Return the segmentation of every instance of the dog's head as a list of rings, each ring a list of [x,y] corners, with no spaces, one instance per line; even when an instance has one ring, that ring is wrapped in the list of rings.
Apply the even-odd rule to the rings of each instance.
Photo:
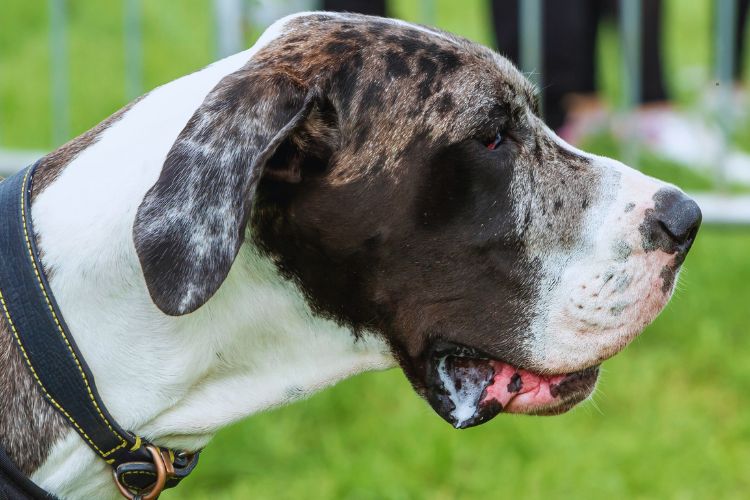
[[[168,315],[188,314],[205,303],[223,282],[247,233],[305,293],[314,311],[361,331],[375,331],[385,337],[413,385],[443,418],[460,428],[482,423],[502,411],[547,414],[561,413],[587,397],[595,386],[599,363],[618,352],[652,321],[670,298],[679,269],[697,231],[701,216],[697,205],[677,189],[610,160],[575,150],[550,131],[538,116],[534,89],[508,61],[488,49],[451,35],[394,21],[355,15],[312,14],[294,18],[240,70],[224,78],[195,113],[171,149],[159,179],[140,206],[134,230],[135,243],[153,301]]]

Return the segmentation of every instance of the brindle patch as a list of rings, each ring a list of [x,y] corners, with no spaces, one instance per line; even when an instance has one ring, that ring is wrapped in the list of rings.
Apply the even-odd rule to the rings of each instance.
[[[0,313],[0,443],[8,455],[23,473],[29,475],[41,465],[55,441],[63,435],[67,427],[63,418],[47,403],[29,372],[22,359],[4,315]]]
[[[390,49],[384,55],[386,63],[386,76],[395,79],[411,76],[411,71],[404,57],[399,53]]]
[[[518,119],[535,101],[533,88],[519,75],[514,72],[501,80],[491,75],[497,71],[498,56],[491,51],[460,38],[442,32],[433,34],[380,19],[354,15],[342,15],[334,17],[303,17],[290,21],[289,32],[259,52],[253,63],[279,70],[279,61],[304,53],[302,62],[291,67],[284,64],[283,72],[293,74],[301,81],[316,82],[327,90],[342,124],[353,130],[362,126],[371,127],[368,156],[391,156],[403,147],[402,141],[388,142],[387,133],[393,131],[396,137],[407,138],[415,128],[424,129],[427,122],[430,130],[452,142],[463,140],[485,125],[480,119],[488,120],[487,112],[498,103],[503,103]],[[352,168],[345,175],[360,175],[363,171]],[[335,56],[318,47],[334,48]],[[362,148],[362,141],[352,141],[351,146]],[[454,127],[456,119],[462,120],[466,126]],[[455,97],[454,89],[461,89],[462,98]],[[388,169],[394,161],[386,161]],[[298,35],[305,32],[305,39]]]

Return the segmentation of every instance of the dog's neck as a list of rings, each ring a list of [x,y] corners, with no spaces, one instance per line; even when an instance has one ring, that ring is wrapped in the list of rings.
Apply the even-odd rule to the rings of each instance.
[[[111,413],[122,426],[160,444],[190,450],[200,449],[221,428],[258,411],[290,402],[359,372],[390,367],[394,363],[386,343],[376,336],[365,333],[356,338],[347,328],[313,314],[298,287],[280,276],[273,262],[250,243],[244,245],[225,283],[207,304],[188,316],[172,317],[163,314],[150,299],[131,237],[135,214],[144,194],[156,181],[169,148],[203,98],[222,77],[245,64],[255,48],[159,88],[134,105],[70,162],[36,198],[31,211],[51,286],[72,333],[95,378],[100,394]],[[107,465],[93,454],[75,432],[69,429],[32,476],[39,485],[63,497],[101,497],[103,491],[116,495]]]

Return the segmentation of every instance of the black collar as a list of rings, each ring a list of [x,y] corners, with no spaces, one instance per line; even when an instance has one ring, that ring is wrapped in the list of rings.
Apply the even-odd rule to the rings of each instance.
[[[79,351],[52,294],[39,258],[31,220],[30,193],[35,164],[0,183],[0,314],[4,315],[17,346],[31,374],[49,403],[61,414],[95,453],[112,466],[116,483],[123,495],[130,498],[154,498],[165,488],[174,486],[192,471],[199,456],[157,447],[120,427],[107,410],[97,392],[94,378]],[[18,491],[44,492],[22,475],[0,450],[0,500],[3,482],[15,484]],[[52,498],[35,496],[29,498]]]
[[[1,446],[0,448],[0,500],[54,500],[54,497],[38,486],[23,474],[5,453]]]

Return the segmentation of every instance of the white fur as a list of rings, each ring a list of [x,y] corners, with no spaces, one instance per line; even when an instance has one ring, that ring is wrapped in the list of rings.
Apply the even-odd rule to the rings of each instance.
[[[152,91],[101,136],[98,142],[80,154],[33,203],[33,218],[46,264],[54,270],[50,284],[78,345],[95,376],[99,393],[113,416],[123,426],[159,444],[193,450],[203,447],[220,428],[254,413],[299,398],[361,371],[388,368],[395,364],[385,342],[370,333],[356,341],[350,331],[311,313],[299,289],[279,276],[273,263],[246,243],[221,289],[205,306],[183,317],[166,317],[150,299],[134,247],[132,231],[136,211],[147,190],[156,182],[169,148],[197,107],[222,77],[240,68],[261,48],[280,33],[289,16],[270,27],[254,47]],[[55,445],[46,462],[32,476],[37,484],[63,498],[118,497],[108,468],[73,431]]]
[[[659,250],[647,253],[643,250],[639,228],[646,210],[654,207],[653,195],[660,189],[669,185],[611,159],[590,154],[573,147],[547,128],[548,135],[565,149],[591,160],[591,168],[600,170],[602,177],[598,198],[587,211],[582,233],[573,251],[562,250],[542,256],[544,278],[539,288],[541,296],[535,308],[528,347],[532,353],[531,367],[537,370],[558,373],[573,372],[600,362],[619,352],[652,321],[668,301],[671,294],[662,292],[660,272],[664,266],[673,262],[675,256]],[[624,248],[630,248],[626,258],[618,258]],[[633,207],[626,212],[629,203]]]

